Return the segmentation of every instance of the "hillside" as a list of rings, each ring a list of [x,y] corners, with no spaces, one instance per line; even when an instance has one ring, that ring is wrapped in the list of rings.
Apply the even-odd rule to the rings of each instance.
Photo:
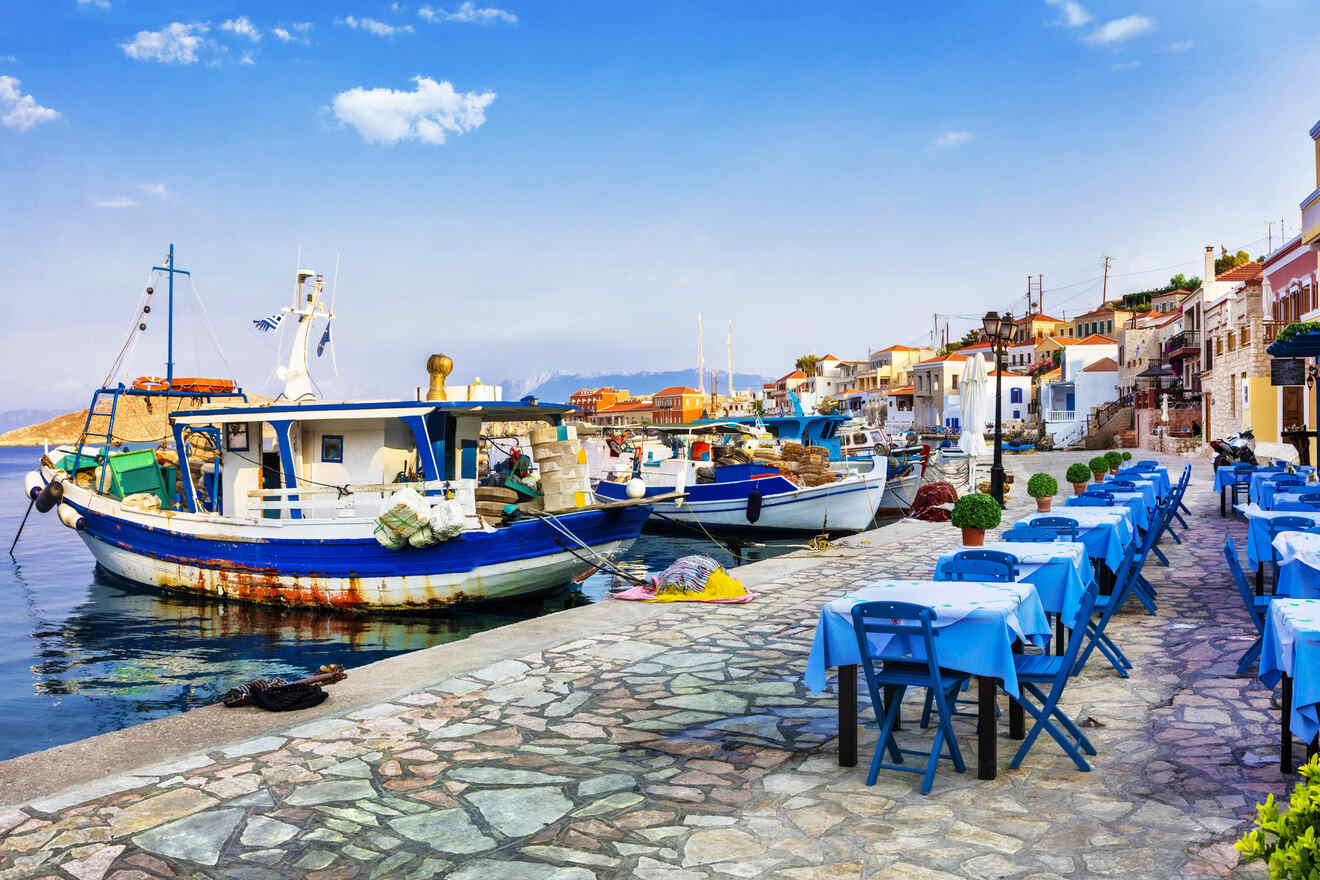
[[[514,383],[505,383],[506,399],[517,399],[525,394],[530,393],[547,402],[565,402],[578,389],[609,386],[626,389],[634,395],[651,394],[668,387],[685,385],[697,388],[697,371],[693,369],[666,371],[648,371],[628,373],[576,374],[555,374],[542,381],[529,391],[515,393],[518,389],[511,387]],[[734,372],[735,389],[759,388],[770,379],[758,375]],[[721,394],[726,392],[727,374],[721,371],[719,378]]]
[[[195,406],[196,400],[184,398],[171,400],[124,396],[119,400],[116,418],[115,437],[126,442],[149,442],[168,436],[168,412]],[[41,422],[0,434],[0,446],[37,446],[47,442],[52,445],[76,443],[85,425],[88,409],[56,416]],[[267,402],[265,398],[249,394],[249,400],[255,404]]]

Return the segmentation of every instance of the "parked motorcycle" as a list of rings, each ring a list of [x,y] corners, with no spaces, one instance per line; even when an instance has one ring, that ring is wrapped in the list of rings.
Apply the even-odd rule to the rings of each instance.
[[[1241,433],[1231,434],[1223,439],[1212,440],[1209,445],[1216,454],[1214,468],[1237,464],[1257,464],[1255,454],[1255,441],[1254,434],[1251,428],[1246,428]]]

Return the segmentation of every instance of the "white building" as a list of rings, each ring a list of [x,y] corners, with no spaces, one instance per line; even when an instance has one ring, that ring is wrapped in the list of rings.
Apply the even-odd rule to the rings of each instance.
[[[1041,398],[1046,430],[1058,448],[1082,441],[1088,416],[1093,408],[1117,400],[1118,366],[1118,344],[1112,337],[1092,334],[1060,350],[1060,379],[1041,387]],[[1107,360],[1108,364],[1089,370],[1092,366]]]

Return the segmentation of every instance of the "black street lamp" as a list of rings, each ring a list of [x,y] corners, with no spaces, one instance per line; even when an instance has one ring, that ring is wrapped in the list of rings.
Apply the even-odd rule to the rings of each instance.
[[[995,418],[994,451],[990,476],[990,494],[1002,508],[1004,504],[1004,473],[1002,454],[1002,365],[1004,345],[1011,338],[1014,327],[1011,313],[1007,313],[1001,317],[996,311],[989,311],[983,319],[983,330],[994,351],[995,393]]]

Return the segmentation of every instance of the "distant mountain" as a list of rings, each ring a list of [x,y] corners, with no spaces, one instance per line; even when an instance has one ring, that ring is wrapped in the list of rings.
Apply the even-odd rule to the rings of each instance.
[[[0,433],[5,433],[15,429],[44,422],[67,413],[66,409],[16,409],[0,412]]]
[[[516,400],[530,393],[547,402],[566,402],[578,389],[608,386],[626,389],[634,395],[651,394],[672,386],[698,387],[696,369],[664,371],[645,371],[628,373],[574,374],[559,373],[536,376],[520,382],[511,380],[502,383],[505,400]],[[759,375],[734,372],[735,390],[758,389],[771,379]],[[720,393],[727,393],[727,374],[719,373]]]

